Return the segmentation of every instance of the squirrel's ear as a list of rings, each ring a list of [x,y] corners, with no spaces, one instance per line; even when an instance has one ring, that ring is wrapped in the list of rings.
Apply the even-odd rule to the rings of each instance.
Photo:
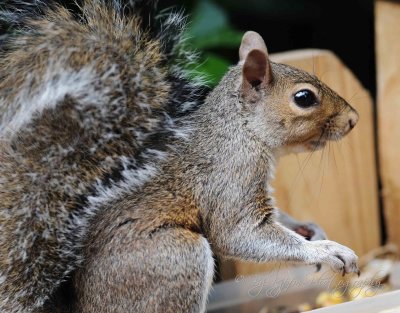
[[[239,50],[240,62],[243,62],[243,83],[248,86],[255,87],[261,84],[267,84],[271,81],[272,75],[268,56],[268,52],[265,43],[261,36],[257,33],[252,31],[248,31],[243,36],[241,45]]]

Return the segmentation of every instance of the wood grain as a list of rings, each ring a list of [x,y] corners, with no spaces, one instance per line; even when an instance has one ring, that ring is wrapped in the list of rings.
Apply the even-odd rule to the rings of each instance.
[[[376,167],[374,151],[373,112],[373,104],[369,93],[365,90],[347,67],[332,52],[320,50],[301,50],[272,55],[271,59],[276,62],[285,63],[313,73],[348,101],[360,113],[360,120],[355,129],[344,139],[337,143],[331,143],[323,151],[310,154],[291,155],[283,157],[279,163],[274,184],[276,197],[278,206],[300,220],[313,221],[322,226],[326,231],[329,238],[351,247],[360,255],[380,245],[380,237]],[[232,271],[239,275],[247,275],[269,270],[277,265],[236,262],[224,262],[222,270],[222,276],[228,278],[232,277]],[[400,175],[398,181],[400,187]]]
[[[377,74],[378,106],[377,104],[378,118],[378,132],[380,164],[382,183],[382,193],[388,238],[389,241],[400,245],[400,152],[399,148],[400,132],[400,43],[399,39],[400,27],[400,3],[388,1],[377,1],[375,7]]]

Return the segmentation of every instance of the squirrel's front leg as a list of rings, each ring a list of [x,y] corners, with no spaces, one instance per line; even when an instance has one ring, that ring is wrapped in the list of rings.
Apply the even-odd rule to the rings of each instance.
[[[232,212],[228,213],[224,210],[214,210],[208,218],[210,222],[207,228],[208,238],[211,242],[216,252],[226,256],[246,260],[259,262],[282,261],[291,261],[317,265],[321,263],[328,264],[333,270],[344,273],[359,273],[357,262],[358,258],[354,252],[350,249],[333,241],[327,240],[308,241],[304,237],[285,227],[275,220],[276,210],[272,207],[257,207],[257,205],[250,205],[232,214]],[[226,221],[224,227],[216,227],[221,223],[215,223],[215,218]]]

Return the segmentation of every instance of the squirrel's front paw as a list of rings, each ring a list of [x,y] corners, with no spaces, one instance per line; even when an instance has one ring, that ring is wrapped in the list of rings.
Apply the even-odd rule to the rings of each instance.
[[[359,275],[360,272],[357,264],[358,258],[354,251],[344,246],[332,241],[328,240],[321,240],[317,241],[313,241],[309,243],[313,247],[314,253],[309,257],[315,260],[310,260],[312,264],[324,263],[330,266],[334,271],[340,272],[344,275],[348,273],[355,273]]]

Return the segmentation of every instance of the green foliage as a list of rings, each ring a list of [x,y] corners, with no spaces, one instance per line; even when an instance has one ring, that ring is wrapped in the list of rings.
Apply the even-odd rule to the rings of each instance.
[[[190,67],[191,77],[195,77],[198,75],[206,77],[210,85],[213,86],[217,84],[229,67],[230,63],[227,59],[218,54],[218,49],[237,49],[241,41],[242,33],[232,28],[228,21],[226,14],[222,9],[213,2],[209,0],[202,0],[197,3],[191,15],[192,19],[185,34],[188,39],[188,44],[200,53],[199,65]]]

